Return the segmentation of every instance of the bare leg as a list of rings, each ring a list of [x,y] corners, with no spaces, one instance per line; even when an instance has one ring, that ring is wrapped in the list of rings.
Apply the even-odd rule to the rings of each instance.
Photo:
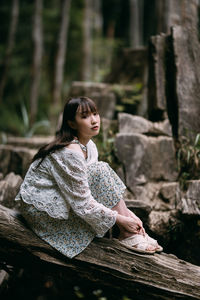
[[[129,217],[130,215],[129,210],[128,210],[124,201],[125,200],[121,200],[117,203],[118,204],[111,209],[116,211],[121,215]],[[133,235],[133,233],[126,231],[122,226],[118,225],[120,232],[119,237],[118,237],[120,240],[131,236]]]
[[[125,200],[120,200],[117,205],[111,209],[116,211],[121,215],[129,217],[131,216],[131,214],[126,205],[124,201]],[[133,233],[126,230],[122,227],[123,226],[118,225],[120,232],[119,236],[119,240],[122,240],[133,235]],[[151,245],[149,245],[146,250],[155,250],[155,247]]]

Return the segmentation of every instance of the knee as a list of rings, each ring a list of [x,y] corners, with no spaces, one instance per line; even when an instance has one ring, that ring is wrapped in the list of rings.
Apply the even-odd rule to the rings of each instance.
[[[109,166],[108,163],[100,161],[99,163],[98,161],[95,165],[94,170],[95,175],[99,177],[106,177],[106,175],[110,174]]]
[[[106,163],[101,161],[91,165],[88,169],[88,178],[96,181],[96,180],[102,183],[102,180],[106,180],[105,179],[110,177],[110,171],[108,163]]]

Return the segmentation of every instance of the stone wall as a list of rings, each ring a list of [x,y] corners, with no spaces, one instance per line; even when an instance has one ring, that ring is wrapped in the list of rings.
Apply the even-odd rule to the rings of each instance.
[[[154,121],[160,121],[164,119],[169,118],[171,124],[174,137],[181,139],[182,136],[186,136],[192,141],[194,141],[195,137],[200,130],[200,104],[199,100],[200,92],[200,46],[197,34],[195,30],[190,28],[185,28],[180,26],[172,27],[171,34],[167,35],[162,34],[151,38],[149,49],[149,70],[148,93],[148,106],[149,118]]]

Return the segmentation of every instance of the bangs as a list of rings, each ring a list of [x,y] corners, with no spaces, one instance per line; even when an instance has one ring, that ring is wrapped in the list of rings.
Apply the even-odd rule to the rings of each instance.
[[[79,110],[81,114],[86,113],[86,114],[91,113],[98,113],[97,107],[96,107],[95,103],[88,98],[84,98],[80,99],[82,100],[78,108],[78,112]]]

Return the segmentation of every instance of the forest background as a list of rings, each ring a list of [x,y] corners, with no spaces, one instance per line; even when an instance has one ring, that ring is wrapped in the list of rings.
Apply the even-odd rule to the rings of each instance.
[[[163,7],[166,1],[152,0],[60,0],[15,0],[11,1],[1,0],[0,7],[0,18],[1,22],[0,31],[0,131],[3,139],[4,133],[25,136],[35,133],[44,134],[54,133],[52,128],[55,128],[55,120],[62,109],[62,105],[69,93],[72,81],[81,81],[104,82],[106,77],[109,73],[113,59],[122,48],[138,48],[147,46],[150,36],[159,33],[162,29],[164,14]]]
[[[172,253],[183,259],[199,265],[199,243],[200,239],[199,228],[199,202],[194,206],[183,207],[183,212],[178,210],[174,213],[174,203],[177,199],[173,193],[179,185],[186,189],[188,179],[195,179],[191,197],[199,199],[200,179],[199,86],[200,71],[199,66],[199,0],[33,0],[0,0],[0,141],[2,148],[2,175],[14,176],[8,172],[14,171],[19,182],[22,178],[33,149],[26,149],[13,154],[16,144],[10,148],[9,141],[15,140],[9,135],[28,137],[35,135],[55,135],[56,124],[66,98],[71,95],[73,83],[79,81],[83,87],[85,83],[92,82],[96,87],[105,82],[104,100],[100,91],[99,98],[106,103],[104,110],[108,110],[110,98],[107,84],[111,83],[112,87],[123,103],[117,101],[113,118],[117,118],[117,112],[126,112],[134,114],[134,105],[146,102],[140,115],[136,109],[136,115],[142,116],[154,122],[148,123],[151,128],[141,138],[147,145],[145,152],[149,149],[148,158],[148,169],[144,158],[139,162],[144,169],[140,168],[149,181],[142,184],[150,199],[157,204],[149,219],[149,227],[160,240],[167,253]],[[16,298],[16,290],[23,296],[35,293],[48,295],[51,300],[60,290],[60,278],[58,278],[57,291],[55,282],[41,274],[31,272],[27,270],[23,273],[16,268],[11,277],[8,286],[11,299]],[[111,131],[109,144],[102,143],[100,135],[98,147],[101,159],[109,162],[113,168],[117,168],[124,179],[133,178],[133,169],[130,168],[130,177],[125,178],[124,168],[134,165],[134,159],[138,160],[131,149],[127,156],[124,148],[119,147],[139,140],[129,136],[123,143],[118,140],[118,153],[125,154],[125,160],[116,160],[113,149],[113,135]],[[184,125],[187,129],[191,124],[192,140],[196,141],[191,145],[187,138],[177,144],[177,138],[182,136]],[[162,126],[169,119],[171,124],[169,137],[167,132],[151,126],[160,122]],[[2,195],[6,200],[6,191],[11,190],[6,181],[8,177],[1,177]],[[116,65],[124,60],[124,53],[130,53],[129,61],[116,71]],[[175,144],[176,149],[167,146],[160,156],[160,139],[169,145]],[[76,294],[78,298],[83,298],[79,288],[73,284],[71,291],[72,295]],[[170,33],[172,24],[182,27],[180,36],[176,36],[180,28]],[[116,133],[117,121],[104,120],[111,128],[114,123]],[[128,119],[127,115],[118,122],[119,127]],[[178,163],[175,178],[170,177]],[[9,193],[13,201],[16,188]],[[144,76],[134,71],[143,68]],[[92,297],[100,298],[98,289]],[[156,157],[151,149],[159,149]],[[152,114],[147,115],[148,106],[152,110]],[[152,170],[149,166],[152,153]],[[171,162],[172,169],[168,168],[167,162]],[[166,182],[159,182],[166,175]],[[178,194],[182,204],[182,194]],[[143,119],[142,128],[147,121]],[[170,194],[170,198],[165,198],[166,194]],[[152,97],[148,104],[148,96]],[[175,153],[177,160],[174,164]],[[155,36],[149,43],[151,36]],[[129,188],[133,186],[131,180]],[[37,299],[44,299],[39,295]],[[123,300],[128,299],[123,295]],[[155,200],[153,194],[155,190]]]

